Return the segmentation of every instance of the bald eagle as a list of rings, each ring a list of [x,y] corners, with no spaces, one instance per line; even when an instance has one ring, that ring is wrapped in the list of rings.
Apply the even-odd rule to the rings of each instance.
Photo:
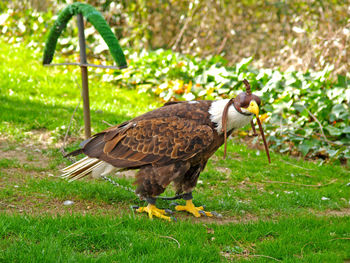
[[[177,205],[174,210],[181,211],[188,211],[196,217],[203,215],[212,216],[210,212],[203,211],[203,207],[195,207],[192,201],[192,192],[197,183],[198,177],[205,167],[208,160],[224,142],[226,154],[226,137],[231,134],[233,130],[240,128],[250,123],[253,116],[257,116],[258,123],[263,136],[262,128],[258,117],[261,98],[251,93],[249,84],[245,82],[247,86],[247,92],[243,92],[233,99],[226,99],[213,101],[207,100],[183,102],[170,102],[159,108],[96,134],[82,144],[81,148],[69,154],[71,155],[86,154],[85,158],[63,169],[63,177],[73,180],[79,179],[91,173],[95,176],[107,174],[116,169],[139,169],[136,175],[136,194],[148,202],[147,206],[138,208],[137,212],[147,212],[150,218],[154,216],[170,220],[165,211],[156,207],[156,197],[163,193],[168,185],[173,182],[177,194],[181,194],[187,205],[182,206]],[[266,149],[266,143],[263,137]]]

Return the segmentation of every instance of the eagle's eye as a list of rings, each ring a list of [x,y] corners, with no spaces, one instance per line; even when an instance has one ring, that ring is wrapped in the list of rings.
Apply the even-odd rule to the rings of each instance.
[[[241,104],[241,108],[247,108],[249,106],[250,102],[245,101]]]

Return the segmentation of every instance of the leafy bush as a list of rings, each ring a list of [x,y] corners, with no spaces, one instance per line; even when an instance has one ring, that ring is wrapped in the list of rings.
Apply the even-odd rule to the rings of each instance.
[[[347,77],[339,75],[336,82],[329,77],[334,67],[328,65],[323,71],[302,73],[297,71],[283,72],[278,70],[264,69],[258,70],[249,66],[253,58],[246,58],[233,67],[227,67],[227,61],[218,56],[212,57],[205,60],[190,56],[185,56],[165,50],[156,50],[158,51],[136,53],[130,52],[129,57],[129,68],[120,72],[113,78],[120,86],[137,88],[142,92],[151,92],[157,95],[164,101],[175,100],[210,99],[233,97],[242,89],[242,80],[246,78],[250,81],[255,94],[262,96],[263,102],[262,113],[266,113],[269,119],[266,125],[269,135],[269,140],[273,148],[281,152],[300,153],[305,156],[337,159],[344,161],[350,158],[350,110],[349,106],[350,98],[350,81]]]

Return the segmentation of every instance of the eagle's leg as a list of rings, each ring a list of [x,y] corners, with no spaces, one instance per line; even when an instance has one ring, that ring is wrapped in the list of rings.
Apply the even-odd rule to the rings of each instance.
[[[149,218],[153,219],[153,215],[160,218],[164,219],[168,221],[171,221],[171,217],[165,216],[165,215],[167,212],[165,210],[157,208],[155,204],[156,200],[155,198],[146,198],[146,200],[148,203],[148,205],[147,206],[138,208],[136,211],[141,213],[144,212],[148,213]]]
[[[183,205],[179,205],[175,206],[175,210],[178,211],[186,211],[193,214],[195,217],[199,217],[202,215],[209,216],[209,217],[213,216],[212,213],[204,211],[204,207],[203,206],[195,207],[195,206],[192,201],[193,197],[192,196],[192,192],[191,192],[184,195],[183,198],[186,201],[186,205],[182,206]]]

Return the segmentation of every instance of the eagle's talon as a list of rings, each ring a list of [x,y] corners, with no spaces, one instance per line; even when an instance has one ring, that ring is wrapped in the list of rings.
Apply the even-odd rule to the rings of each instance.
[[[172,202],[171,204],[170,202],[170,206],[176,206],[180,205],[176,202]]]
[[[164,210],[166,214],[173,214],[173,211],[169,209],[166,209]]]
[[[131,208],[134,209],[139,209],[139,206],[135,205],[132,205]]]
[[[211,212],[208,212],[204,211],[206,215],[206,216],[211,217],[213,216]]]
[[[186,205],[177,205],[175,208],[176,211],[186,211],[193,214],[195,217],[208,216],[210,217],[213,216],[210,212],[205,212],[203,206],[197,207],[195,207],[192,201],[193,200],[186,200]]]
[[[139,207],[136,211],[141,213],[144,212],[148,213],[149,218],[152,219],[153,217],[153,215],[159,218],[166,219],[164,220],[171,221],[171,218],[167,216],[165,216],[166,212],[165,210],[159,209],[154,205],[149,203],[147,207]]]

